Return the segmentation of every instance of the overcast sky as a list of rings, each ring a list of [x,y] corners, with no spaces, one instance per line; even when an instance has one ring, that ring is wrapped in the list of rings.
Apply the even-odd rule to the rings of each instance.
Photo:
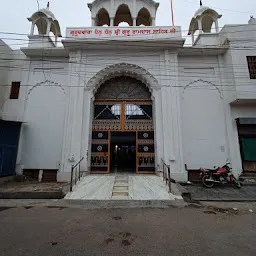
[[[27,18],[31,16],[36,11],[38,7],[36,0],[0,0],[1,2],[0,6],[1,10],[0,23],[0,32],[9,32],[27,34],[30,32],[30,24]],[[87,0],[50,0],[50,8],[58,20],[59,20],[63,36],[65,36],[65,28],[75,26],[91,26],[90,12],[86,4],[93,1]],[[203,0],[203,4],[213,8],[223,15],[219,23],[221,27],[225,24],[243,24],[248,22],[250,15],[254,15],[256,18],[256,0]],[[199,0],[173,0],[175,25],[183,27],[182,28],[184,36],[186,36],[190,21],[194,13],[199,7]],[[160,26],[171,25],[170,4],[170,0],[160,0],[160,5],[157,13],[156,24]],[[8,40],[7,43],[13,48],[19,48],[24,41]],[[48,0],[38,0],[40,8],[45,8],[47,4]],[[14,36],[6,35],[1,33],[0,38],[7,38],[14,37],[17,39],[22,37],[20,36]]]

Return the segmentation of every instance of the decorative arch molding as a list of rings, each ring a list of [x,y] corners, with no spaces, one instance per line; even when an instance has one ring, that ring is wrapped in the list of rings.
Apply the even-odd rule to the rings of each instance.
[[[58,87],[62,90],[64,94],[66,94],[65,90],[60,84],[53,82],[49,80],[46,80],[43,82],[38,83],[30,88],[27,95],[26,100],[27,100],[29,96],[35,88],[40,87]]]
[[[100,71],[89,80],[86,88],[90,88],[93,92],[95,94],[98,90],[101,85],[112,78],[123,76],[131,77],[136,79],[140,81],[145,84],[148,88],[151,94],[153,95],[153,89],[157,88],[158,86],[158,82],[156,78],[145,69],[137,65],[133,64],[124,63],[120,63],[118,64],[110,65]]]
[[[182,100],[184,97],[185,90],[191,86],[196,85],[199,83],[202,83],[209,86],[214,87],[212,88],[217,90],[219,94],[221,99],[223,99],[223,96],[221,91],[218,85],[215,84],[209,81],[201,80],[203,79],[200,79],[193,81],[186,85],[184,88],[182,92]],[[202,89],[204,89],[203,87]]]

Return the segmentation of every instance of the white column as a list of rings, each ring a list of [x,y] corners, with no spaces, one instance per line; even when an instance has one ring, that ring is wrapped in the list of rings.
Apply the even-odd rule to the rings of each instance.
[[[152,22],[151,26],[155,26],[155,18],[152,18]]]
[[[136,26],[136,17],[133,17],[133,26]]]
[[[217,18],[215,21],[215,27],[216,33],[219,33],[219,29],[218,20]]]
[[[192,47],[194,44],[195,40],[194,33],[192,35]]]
[[[198,21],[198,26],[199,34],[202,34],[203,30],[202,32],[202,22],[200,18]]]
[[[114,17],[111,17],[110,20],[110,26],[114,26]]]
[[[30,35],[34,35],[34,32],[35,24],[36,23],[32,22],[31,27]]]
[[[163,158],[164,157],[163,152],[164,152],[163,147],[163,136],[162,132],[163,132],[162,122],[163,118],[162,111],[162,101],[160,85],[158,85],[154,88],[152,93],[153,97],[153,115],[154,121],[155,141],[155,157],[156,169],[157,173],[162,171],[161,166],[162,168],[161,158]]]
[[[93,16],[91,19],[91,24],[92,28],[94,26],[96,26],[95,19]]]
[[[51,27],[51,23],[48,19],[47,24],[47,28],[46,35],[49,36]]]
[[[82,132],[81,137],[81,142],[82,140],[81,147],[81,156],[85,156],[85,160],[82,163],[82,169],[86,171],[88,171],[90,166],[91,144],[92,125],[93,111],[93,99],[94,93],[93,95],[93,90],[94,89],[85,87],[84,92],[83,116]]]

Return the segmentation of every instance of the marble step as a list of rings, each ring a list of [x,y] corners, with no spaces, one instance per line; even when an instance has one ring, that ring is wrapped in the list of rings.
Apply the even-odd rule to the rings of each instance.
[[[115,186],[114,184],[113,191],[128,191],[128,186]]]
[[[128,183],[128,180],[115,180],[115,183]]]
[[[122,183],[116,182],[115,181],[114,186],[119,187],[124,187],[128,186],[128,183]]]
[[[112,191],[112,199],[114,195],[115,196],[124,196],[128,197],[129,195],[130,194],[126,191]]]
[[[112,196],[112,198],[110,199],[115,200],[129,200],[129,197],[127,196]]]

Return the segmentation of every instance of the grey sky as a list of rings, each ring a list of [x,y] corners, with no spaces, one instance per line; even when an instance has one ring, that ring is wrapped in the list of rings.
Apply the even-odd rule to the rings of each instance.
[[[30,24],[26,18],[31,16],[37,9],[37,0],[0,0],[1,2],[0,31],[27,34],[30,32]],[[50,8],[60,22],[63,37],[65,34],[65,28],[73,26],[91,26],[90,12],[87,6],[87,2],[93,2],[90,0],[50,0]],[[221,27],[225,24],[243,24],[248,22],[250,15],[254,15],[256,17],[256,0],[203,0],[203,4],[213,8],[223,15],[219,23]],[[199,0],[173,0],[175,25],[182,27],[183,35],[186,36],[190,21],[194,13],[199,7]],[[171,25],[170,4],[170,0],[160,0],[160,6],[157,13],[156,24],[160,26],[167,25]],[[13,48],[18,48],[26,41],[8,40],[7,43]],[[0,34],[0,38],[25,38],[20,36],[13,36]],[[39,0],[40,8],[45,8],[48,0]]]

